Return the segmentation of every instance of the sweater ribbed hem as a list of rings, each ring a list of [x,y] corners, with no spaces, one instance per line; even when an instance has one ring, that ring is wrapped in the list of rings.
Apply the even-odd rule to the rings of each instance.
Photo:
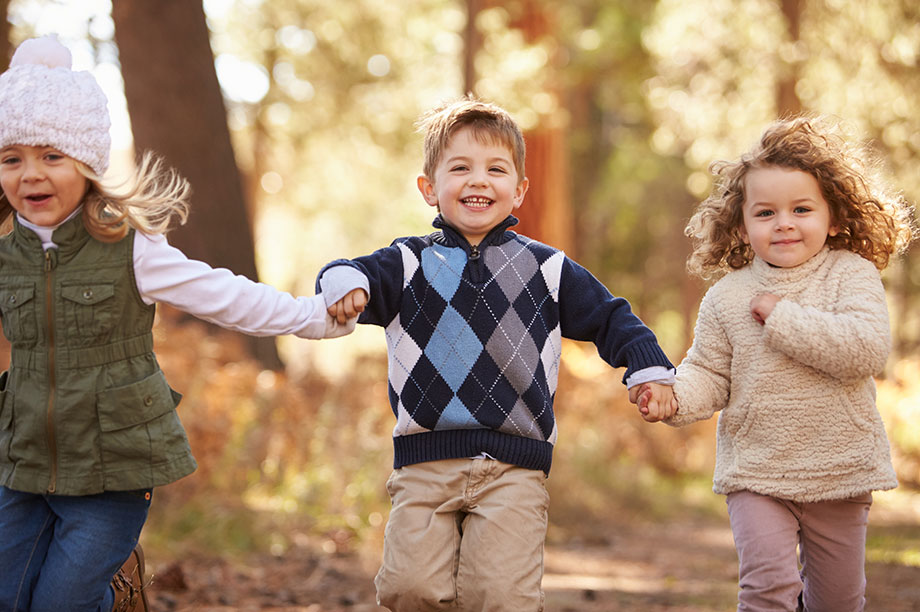
[[[893,473],[880,472],[862,474],[855,478],[806,479],[794,482],[765,478],[722,478],[714,480],[713,491],[717,494],[726,495],[733,492],[744,490],[771,497],[790,500],[797,503],[813,503],[826,501],[847,499],[875,491],[891,490],[899,485]]]
[[[553,446],[550,442],[510,435],[487,429],[435,431],[394,437],[394,469],[413,464],[431,461],[474,457],[484,452],[498,460],[527,469],[541,470],[548,475],[551,467]]]

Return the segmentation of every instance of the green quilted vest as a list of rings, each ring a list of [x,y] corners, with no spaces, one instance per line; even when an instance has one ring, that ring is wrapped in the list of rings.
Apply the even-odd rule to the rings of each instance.
[[[60,247],[43,252],[39,237],[16,221],[12,233],[0,239],[0,310],[3,332],[12,345],[10,369],[0,376],[0,485],[23,492],[86,495],[104,491],[141,489],[167,484],[193,472],[196,466],[176,410],[180,395],[170,389],[153,353],[152,329],[155,307],[144,304],[137,290],[133,262],[134,230],[117,243],[107,244],[91,238],[78,215],[54,231],[53,240]]]

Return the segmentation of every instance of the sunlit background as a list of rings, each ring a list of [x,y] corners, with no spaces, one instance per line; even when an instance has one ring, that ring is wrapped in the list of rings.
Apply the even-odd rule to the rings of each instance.
[[[341,0],[203,0],[238,167],[246,185],[260,279],[296,294],[313,294],[315,272],[328,260],[367,253],[401,236],[429,233],[432,213],[414,188],[421,165],[421,140],[413,125],[423,110],[470,90],[509,109],[526,130],[531,191],[520,213],[525,231],[564,249],[635,306],[676,363],[688,345],[703,284],[683,271],[689,247],[682,230],[694,206],[710,189],[709,163],[739,155],[777,115],[805,111],[836,115],[872,145],[893,185],[911,202],[920,201],[920,11],[915,0],[868,2],[860,0],[623,0]],[[378,328],[361,328],[350,338],[320,343],[284,338],[277,343],[287,369],[274,373],[196,328],[159,329],[160,356],[173,384],[187,395],[180,410],[202,468],[155,503],[170,510],[152,518],[147,537],[154,548],[267,549],[277,556],[308,541],[329,552],[378,547],[388,506],[382,487],[391,460],[383,336]],[[563,541],[584,526],[601,524],[612,506],[625,517],[664,517],[678,512],[722,517],[721,500],[708,490],[714,450],[713,422],[678,431],[641,424],[626,402],[619,376],[599,360],[591,346],[567,343],[557,405],[562,432],[554,466],[551,541]],[[879,495],[877,506],[914,524],[920,516],[920,256],[916,248],[884,272],[896,347],[879,385],[879,405],[886,421],[902,486],[897,494]],[[108,0],[10,0],[11,41],[53,32],[73,51],[75,68],[92,71],[108,95],[113,124],[113,177],[132,163],[135,153]],[[920,534],[914,531],[896,546],[887,540],[870,549],[870,558],[920,568]],[[180,496],[226,497],[218,513]]]

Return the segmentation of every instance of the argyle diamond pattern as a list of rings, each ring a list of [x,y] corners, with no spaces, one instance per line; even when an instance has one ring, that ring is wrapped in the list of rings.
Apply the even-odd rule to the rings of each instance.
[[[560,350],[560,334],[556,306],[563,253],[544,247],[539,251],[529,248],[525,238],[485,249],[482,261],[469,264],[484,266],[483,282],[478,285],[463,275],[468,262],[464,249],[434,244],[416,253],[408,246],[400,243],[405,277],[404,309],[385,329],[389,350],[389,393],[398,417],[394,436],[446,429],[494,429],[508,434],[555,442],[556,433],[551,406],[555,392]]]

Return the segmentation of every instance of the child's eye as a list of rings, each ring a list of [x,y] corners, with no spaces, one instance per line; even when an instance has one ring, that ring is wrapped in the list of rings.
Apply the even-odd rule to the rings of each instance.
[[[49,161],[59,161],[65,158],[63,154],[55,152],[50,152],[45,155],[45,159]]]
[[[501,173],[503,174],[508,172],[502,167],[499,167],[495,166],[490,168],[491,173],[492,172]]]
[[[757,212],[754,216],[757,217],[768,217],[773,215],[773,211],[769,210],[762,210]]]
[[[9,157],[5,157],[0,160],[0,163],[8,165],[11,165],[19,162],[19,157],[10,156]]]
[[[811,211],[811,209],[805,206],[799,206],[795,207],[794,212],[800,214],[807,213]]]
[[[456,165],[458,166],[454,166],[450,169],[451,171],[452,172],[456,172],[463,171],[467,170],[467,166],[463,165]]]

